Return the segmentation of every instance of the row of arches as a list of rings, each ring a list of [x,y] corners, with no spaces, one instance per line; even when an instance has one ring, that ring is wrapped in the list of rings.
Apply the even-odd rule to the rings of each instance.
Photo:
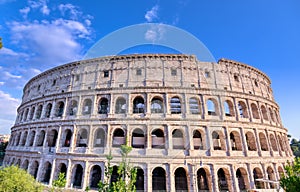
[[[240,166],[233,171],[227,166],[212,169],[208,166],[204,165],[196,169],[194,174],[185,166],[179,166],[175,168],[173,173],[168,173],[169,169],[164,166],[157,166],[150,169],[150,173],[148,176],[145,168],[137,167],[137,180],[135,184],[137,191],[143,191],[147,188],[153,191],[166,191],[170,189],[168,185],[169,179],[168,177],[174,177],[171,182],[171,187],[177,191],[191,191],[193,184],[200,191],[204,190],[211,191],[215,188],[221,191],[234,191],[234,188],[238,188],[240,191],[252,189],[273,189],[277,187],[274,182],[266,183],[262,182],[262,179],[273,181],[277,181],[284,173],[282,166],[279,165],[276,170],[271,166],[263,167],[255,167],[251,170]],[[12,157],[12,161],[8,160],[7,164],[19,166],[26,170],[38,180],[47,184],[51,184],[51,178],[56,179],[59,173],[65,173],[67,180],[67,187],[82,188],[87,185],[92,189],[97,189],[99,181],[103,181],[105,176],[104,171],[104,162],[93,164],[87,167],[83,164],[74,162],[68,169],[68,164],[63,162],[57,163],[55,170],[51,162],[47,161],[42,165],[37,161],[29,162],[27,158],[21,163],[20,159],[16,160]],[[110,183],[117,181],[118,176],[118,166],[114,164],[111,176]],[[151,187],[145,181],[151,177]],[[84,170],[88,168],[88,172]],[[214,173],[210,172],[214,169]],[[215,180],[212,176],[215,175]],[[233,186],[235,182],[236,187]]]
[[[138,114],[150,113],[154,114],[157,113],[166,114],[164,113],[173,114],[177,114],[186,113],[194,115],[206,115],[230,117],[248,118],[252,117],[254,119],[261,119],[281,124],[280,123],[280,118],[277,110],[270,106],[268,108],[266,104],[258,104],[257,102],[240,99],[224,98],[223,105],[219,105],[218,99],[214,97],[208,97],[205,99],[201,96],[192,96],[188,98],[186,102],[184,100],[181,95],[170,97],[169,102],[167,106],[163,95],[153,96],[148,104],[144,95],[140,95],[133,98],[132,102],[128,102],[126,98],[121,96],[117,97],[114,101],[111,101],[110,96],[101,97],[97,102],[97,110],[94,110],[94,104],[92,98],[86,98],[81,103],[76,99],[69,99],[67,107],[65,103],[66,99],[55,102],[56,103],[50,102],[36,106],[28,107],[19,113],[17,120],[17,122],[22,122],[37,119],[55,117],[62,117],[65,115],[69,116],[80,115],[88,115],[96,113],[99,114],[123,114],[127,113]],[[184,107],[184,103],[188,104]],[[114,105],[113,109],[110,108]],[[148,105],[150,106],[148,110]]]
[[[134,148],[138,148],[142,149],[149,148],[157,149],[206,150],[243,151],[274,151],[288,154],[289,149],[287,137],[281,134],[269,131],[262,130],[248,129],[241,131],[241,129],[231,129],[221,128],[214,130],[209,130],[204,127],[194,128],[191,132],[192,136],[184,127],[172,128],[169,132],[169,128],[164,126],[161,128],[152,128],[149,133],[145,127],[125,129],[127,128],[118,127],[108,130],[107,127],[98,128],[91,131],[86,128],[78,128],[75,133],[70,129],[64,129],[59,137],[57,129],[51,129],[46,134],[46,130],[33,129],[29,131],[25,131],[12,134],[9,146],[27,146],[31,147],[35,146],[39,147],[40,146],[55,147],[56,145],[60,147],[87,147],[92,148],[119,147],[127,142]],[[228,132],[228,136],[227,138],[226,132]],[[58,136],[60,139],[58,142]]]

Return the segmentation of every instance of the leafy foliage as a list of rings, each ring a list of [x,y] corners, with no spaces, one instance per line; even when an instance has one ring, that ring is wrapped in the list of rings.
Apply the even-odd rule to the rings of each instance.
[[[66,184],[66,182],[65,173],[59,173],[58,178],[57,179],[53,181],[53,186],[59,188],[64,188]]]
[[[3,46],[2,39],[0,36],[0,50]]]
[[[103,183],[101,180],[98,184],[98,186],[99,192],[135,192],[136,190],[135,185],[137,174],[137,169],[133,167],[130,165],[130,161],[128,159],[128,154],[131,152],[132,148],[126,144],[127,145],[121,145],[121,149],[122,161],[119,165],[118,167],[118,171],[117,171],[119,176],[116,182],[110,182],[111,180],[111,176],[113,172],[113,166],[111,166],[111,161],[113,157],[112,158],[111,152],[107,157],[107,166],[105,166],[105,177]]]
[[[287,192],[298,192],[300,188],[300,158],[298,157],[299,158],[295,158],[295,160],[293,163],[289,163],[289,165],[285,166],[286,174],[285,176],[284,174],[280,180],[280,184],[286,191]]]
[[[291,141],[291,142],[290,146],[293,152],[293,153],[296,157],[300,157],[300,141],[297,140],[293,138]]]
[[[0,171],[0,192],[39,192],[43,190],[42,186],[29,174],[26,171],[15,166],[11,166],[9,167],[1,168]]]

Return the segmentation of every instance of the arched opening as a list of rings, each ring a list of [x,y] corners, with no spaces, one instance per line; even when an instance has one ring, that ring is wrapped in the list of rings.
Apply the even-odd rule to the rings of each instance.
[[[280,165],[278,168],[278,172],[280,179],[284,177],[284,171],[282,167]]]
[[[83,103],[82,111],[82,115],[87,115],[91,114],[92,106],[92,100],[90,99],[85,99]]]
[[[17,135],[16,139],[15,146],[18,146],[20,143],[21,133],[20,131]]]
[[[198,191],[207,190],[207,191],[209,190],[208,181],[208,176],[204,168],[200,168],[197,172],[197,181]]]
[[[72,100],[70,103],[69,108],[69,115],[72,116],[77,114],[78,108],[78,102],[76,100]]]
[[[256,141],[256,140],[253,133],[249,131],[246,133],[246,140],[247,146],[249,151],[255,151],[257,150]]]
[[[30,173],[36,180],[37,176],[39,165],[38,161],[34,161],[31,166],[31,171]]]
[[[217,109],[216,111],[217,104],[216,106],[216,101],[212,99],[208,99],[206,103],[207,107],[207,111],[208,115],[216,116],[217,114]]]
[[[118,170],[118,166],[113,166],[112,175],[111,173],[111,178],[110,182],[111,184],[117,181],[119,177]]]
[[[26,159],[23,163],[22,167],[26,172],[28,169],[29,161]]]
[[[37,146],[43,146],[44,141],[45,137],[45,131],[43,130],[41,130],[38,136],[37,141]]]
[[[173,149],[184,149],[184,142],[183,135],[182,131],[178,129],[174,129],[172,133],[172,139],[173,145]]]
[[[170,100],[170,108],[171,114],[180,114],[181,112],[181,102],[179,98],[180,97],[172,97]]]
[[[281,152],[282,151],[284,151],[284,147],[283,142],[280,135],[277,135],[278,140]]]
[[[29,146],[33,146],[34,141],[35,137],[35,131],[34,130],[30,132],[29,139]]]
[[[262,104],[261,108],[263,119],[267,121],[269,120],[268,117],[268,113],[265,106],[263,105]]]
[[[175,189],[176,191],[181,192],[188,191],[188,187],[187,178],[186,172],[184,168],[180,167],[181,168],[177,168],[175,172]]]
[[[52,166],[50,162],[46,162],[44,166],[43,172],[44,170],[43,180],[42,180],[43,182],[48,184],[50,180],[51,174],[51,172]]]
[[[260,117],[257,105],[253,103],[252,102],[251,107],[252,115],[254,119],[260,119]]]
[[[256,189],[264,189],[265,187],[264,188],[264,183],[261,181],[256,180],[259,179],[263,179],[263,175],[260,169],[261,168],[257,168],[257,167],[253,169],[253,175]]]
[[[164,169],[160,167],[156,167],[152,172],[152,191],[155,192],[166,191],[166,174]]]
[[[58,132],[57,131],[53,129],[54,130],[51,130],[48,134],[48,146],[51,147],[55,147],[56,145],[57,140],[58,136]]]
[[[102,98],[99,103],[98,108],[98,114],[108,114],[109,110],[109,102],[107,98]]]
[[[116,100],[115,111],[116,114],[125,114],[127,109],[126,100],[123,98],[121,97]]]
[[[21,144],[21,146],[24,146],[26,142],[28,133],[29,132],[25,131],[22,137]]]
[[[259,133],[259,136],[261,148],[262,151],[268,151],[269,150],[268,147],[267,140],[264,133],[260,132],[262,133]]]
[[[26,121],[28,116],[29,110],[29,108],[28,108],[25,110],[24,121]]]
[[[200,103],[198,99],[194,97],[193,97],[189,99],[189,109],[191,114],[200,114]]]
[[[91,168],[90,175],[90,188],[96,189],[98,188],[98,184],[101,179],[102,171],[100,166],[99,165],[95,165]]]
[[[213,146],[214,150],[225,150],[225,146],[223,134],[221,132],[213,131],[212,136]]]
[[[226,176],[225,172],[223,168],[220,168],[217,173],[218,177],[218,182],[219,190],[222,191],[222,190],[229,191],[228,184],[229,183],[231,182],[228,182],[228,178]]]
[[[67,129],[67,131],[66,129],[64,134],[65,136],[64,143],[63,147],[70,147],[71,140],[72,138],[72,134],[71,130]]]
[[[247,189],[249,188],[248,185],[249,181],[248,183],[248,178],[247,171],[243,168],[238,168],[236,172],[236,177],[238,181],[238,185],[240,190],[242,191]]]
[[[157,130],[153,130],[151,134],[152,142],[152,148],[165,148],[165,144],[164,133],[161,129],[155,129]]]
[[[144,173],[143,169],[139,168],[137,168],[137,174],[135,186],[136,186],[136,191],[139,192],[143,192],[144,190]]]
[[[36,119],[40,119],[41,117],[43,106],[44,105],[39,105],[36,112]]]
[[[224,103],[224,108],[225,116],[226,116],[230,117],[235,116],[234,113],[234,108],[233,104],[230,100],[226,100]]]
[[[59,173],[64,173],[66,179],[67,177],[67,167],[65,163],[61,163],[59,166]]]
[[[47,118],[49,118],[51,114],[52,106],[51,102],[50,104],[49,102],[46,107],[45,116]]]
[[[35,107],[32,107],[30,112],[29,119],[30,120],[32,120],[34,115],[35,109]]]
[[[151,113],[163,113],[164,111],[164,107],[163,100],[160,98],[156,97],[152,99],[151,102]]]
[[[275,138],[273,134],[270,134],[270,140],[273,151],[278,151],[277,144]]]
[[[241,119],[242,118],[248,118],[249,117],[248,114],[247,108],[246,104],[242,101],[239,101],[238,104],[239,111]]]
[[[133,113],[144,113],[145,108],[144,99],[141,97],[136,97],[133,101]]]
[[[135,148],[144,148],[145,146],[145,138],[144,131],[138,128],[136,130],[135,128],[133,132],[132,133],[132,147]]]
[[[270,116],[272,121],[275,122],[275,119],[273,111],[270,107],[269,110]]]
[[[230,138],[231,146],[232,150],[242,151],[242,144],[240,134],[236,131],[232,131],[230,134]]]
[[[112,142],[113,147],[118,147],[124,144],[125,144],[125,134],[123,130],[119,128],[115,130],[113,134],[113,144]]]
[[[105,131],[101,128],[99,128],[99,130],[98,128],[94,137],[94,147],[104,147],[105,145],[105,135],[106,135]]]
[[[80,188],[81,188],[82,182],[83,171],[83,167],[79,164],[75,165],[75,166],[73,170],[74,175],[73,180],[73,187]]]
[[[200,149],[202,150],[204,149],[203,145],[202,136],[200,132],[201,131],[195,130],[194,129],[193,135],[193,139],[194,149],[196,150]]]
[[[15,166],[20,167],[21,161],[21,159],[18,159],[15,165]]]
[[[76,147],[87,147],[87,143],[88,143],[87,139],[88,137],[88,133],[86,129],[80,129],[78,132],[77,140],[76,145]]]
[[[56,108],[55,116],[58,117],[62,117],[63,116],[64,108],[64,102],[61,101],[57,103]]]
[[[267,175],[268,173],[267,177],[268,175],[268,180],[272,181],[276,181],[275,174],[272,168],[269,166],[267,169]],[[270,188],[273,189],[276,187],[274,183],[270,183]]]

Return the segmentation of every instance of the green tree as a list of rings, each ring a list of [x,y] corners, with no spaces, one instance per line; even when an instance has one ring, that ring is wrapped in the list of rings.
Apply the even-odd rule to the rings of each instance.
[[[113,170],[113,166],[112,168],[111,163],[112,157],[110,153],[107,157],[108,162],[106,167],[105,168],[105,177],[104,182],[100,181],[98,185],[99,192],[135,192],[136,190],[135,184],[137,175],[137,169],[133,167],[130,165],[130,161],[128,158],[128,154],[131,152],[132,148],[126,144],[127,145],[121,145],[121,150],[122,160],[118,167],[118,171],[117,171],[119,176],[116,182],[110,183],[111,177]]]
[[[15,166],[11,166],[9,167],[1,168],[0,171],[0,192],[39,192],[43,190],[43,189],[42,185],[37,182],[33,177],[24,170],[19,168]]]
[[[3,46],[2,39],[0,36],[0,50]]]
[[[290,163],[286,166],[285,167],[286,175],[282,175],[282,177],[280,180],[280,186],[287,192],[298,192],[300,188],[300,159],[299,157],[294,159],[296,160],[292,163]]]
[[[58,177],[57,179],[53,181],[53,186],[52,191],[56,190],[55,189],[55,188],[59,188],[58,191],[62,191],[63,190],[61,189],[65,187],[66,183],[65,173],[59,173]]]

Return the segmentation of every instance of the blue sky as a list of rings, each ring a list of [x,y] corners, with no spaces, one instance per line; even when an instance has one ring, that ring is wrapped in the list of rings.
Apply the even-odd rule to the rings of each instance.
[[[133,0],[123,1],[119,0],[101,1],[74,0],[70,1],[30,0],[26,1],[6,0],[0,0],[0,33],[4,46],[0,51],[0,133],[9,133],[16,116],[16,108],[20,103],[23,85],[31,78],[41,72],[52,67],[72,61],[81,59],[90,48],[100,39],[114,31],[127,26],[144,23],[160,23],[175,26],[188,32],[203,42],[217,60],[221,58],[226,58],[246,63],[263,71],[271,78],[275,99],[279,103],[281,116],[285,127],[289,128],[289,133],[294,137],[300,139],[298,128],[300,124],[300,104],[297,100],[300,93],[299,87],[300,79],[299,71],[300,39],[300,2],[296,0],[247,0],[243,1],[237,0],[212,0],[208,1],[200,0]]]

